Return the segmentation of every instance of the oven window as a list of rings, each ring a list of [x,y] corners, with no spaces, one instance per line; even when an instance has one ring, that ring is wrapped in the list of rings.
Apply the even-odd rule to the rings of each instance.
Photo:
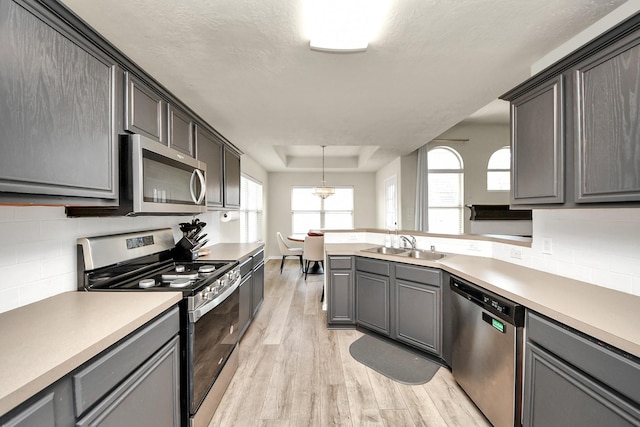
[[[239,301],[239,289],[236,289],[226,300],[197,321],[193,326],[193,369],[191,375],[193,379],[193,398],[191,404],[192,414],[196,411],[220,372],[238,341]]]

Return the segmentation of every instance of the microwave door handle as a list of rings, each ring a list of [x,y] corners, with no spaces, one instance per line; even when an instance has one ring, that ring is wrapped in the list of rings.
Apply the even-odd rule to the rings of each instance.
[[[201,189],[200,194],[196,202],[197,205],[201,204],[205,197],[206,193],[206,182],[205,178],[203,174],[200,169],[195,169],[195,173],[198,177],[201,185]]]
[[[198,169],[195,169],[192,173],[190,180],[190,183],[189,188],[192,200],[195,204],[199,204],[198,199],[195,195],[194,190],[194,181],[196,177],[196,173],[198,172]]]

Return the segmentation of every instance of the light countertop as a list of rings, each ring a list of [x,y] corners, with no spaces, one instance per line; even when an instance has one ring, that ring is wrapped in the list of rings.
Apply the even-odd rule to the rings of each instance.
[[[254,254],[264,247],[264,243],[220,243],[204,248],[210,250],[210,253],[206,255],[198,257],[198,260],[240,260]]]
[[[411,258],[362,252],[360,251],[377,245],[365,243],[345,244],[325,244],[326,255],[354,255],[439,268],[469,281],[505,297],[631,354],[640,358],[640,297],[552,274],[489,258],[452,254],[439,261],[416,260]]]
[[[180,301],[182,297],[181,292],[67,292],[0,314],[0,341],[2,345],[0,352],[0,416],[58,380]]]

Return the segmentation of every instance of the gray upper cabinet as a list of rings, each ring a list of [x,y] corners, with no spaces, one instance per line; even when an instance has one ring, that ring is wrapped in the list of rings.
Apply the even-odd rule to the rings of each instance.
[[[577,116],[575,122],[575,132],[577,141],[576,160],[576,203],[640,201],[640,34],[634,33],[576,66],[572,72],[576,95],[573,100]]]
[[[512,150],[512,205],[574,208],[599,203],[611,203],[607,206],[625,206],[640,202],[640,95],[640,14],[636,14],[500,97],[511,102]]]
[[[224,207],[228,208],[237,209],[240,207],[240,180],[241,170],[240,155],[234,151],[225,146],[224,151]]]
[[[207,207],[218,208],[223,206],[223,148],[223,144],[218,140],[216,136],[209,132],[201,126],[196,125],[196,137],[197,159],[206,163],[207,167]]]
[[[132,133],[141,134],[167,145],[167,135],[166,116],[167,112],[166,103],[159,94],[150,88],[143,82],[129,72],[125,72],[125,88],[126,92],[125,119],[125,130]]]
[[[544,204],[564,202],[564,143],[563,80],[561,75],[554,79],[513,100],[511,108],[512,137],[512,204]]]
[[[182,152],[190,156],[195,157],[193,140],[194,141],[193,135],[194,123],[192,118],[183,110],[169,103],[167,110],[168,120],[168,146]]]
[[[2,59],[0,63],[0,140],[3,144],[0,159],[0,191],[2,199],[18,198],[25,194],[64,197],[56,200],[76,200],[72,203],[104,203],[105,199],[111,202],[118,198],[116,129],[122,102],[121,73],[115,62],[84,41],[62,21],[44,12],[35,14],[20,3],[3,0],[0,4],[0,39],[2,43]]]

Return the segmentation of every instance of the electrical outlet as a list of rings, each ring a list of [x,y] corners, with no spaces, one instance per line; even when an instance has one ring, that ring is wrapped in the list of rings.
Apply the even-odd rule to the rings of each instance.
[[[357,235],[355,234],[349,234],[349,239],[350,241],[354,241],[357,240]]]
[[[551,255],[553,253],[553,249],[552,238],[543,238],[542,243],[542,253]]]
[[[512,248],[510,251],[510,257],[513,258],[518,259],[522,259],[522,249],[520,248]]]
[[[468,250],[473,251],[480,251],[480,246],[478,242],[469,242],[468,245]]]

